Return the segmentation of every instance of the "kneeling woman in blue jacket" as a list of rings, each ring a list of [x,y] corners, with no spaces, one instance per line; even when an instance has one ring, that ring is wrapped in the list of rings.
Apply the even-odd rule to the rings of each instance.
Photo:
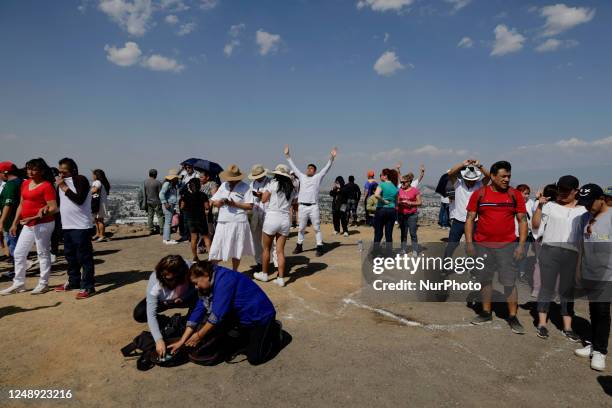
[[[205,261],[200,261],[192,265],[189,271],[191,280],[201,296],[188,319],[187,327],[181,339],[169,347],[172,353],[184,346],[192,348],[196,347],[210,335],[219,336],[221,331],[226,332],[232,329],[237,325],[242,336],[249,340],[246,349],[247,359],[254,366],[265,362],[280,348],[281,336],[281,324],[275,320],[276,312],[272,303],[265,293],[248,277],[236,271]]]

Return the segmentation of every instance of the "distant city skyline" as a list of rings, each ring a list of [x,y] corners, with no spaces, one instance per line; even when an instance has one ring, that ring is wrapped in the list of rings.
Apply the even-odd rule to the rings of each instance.
[[[336,176],[354,174],[361,183],[368,169],[380,170],[401,161],[405,172],[417,172],[421,162],[427,167],[426,184],[434,185],[446,169],[470,156],[488,165],[503,158],[514,164],[514,183],[543,184],[570,172],[582,181],[612,185],[612,75],[612,55],[608,39],[612,38],[612,3],[608,1],[398,0],[86,0],[61,1],[7,0],[0,2],[0,50],[6,62],[0,66],[0,158],[22,165],[31,157],[43,157],[54,165],[64,156],[75,157],[83,172],[102,167],[113,181],[139,181],[151,167],[158,168],[161,177],[187,157],[200,157],[218,162],[225,167],[236,162],[246,173],[255,162],[270,168],[285,161],[281,150],[287,142],[300,168],[312,161],[323,167],[333,145],[339,148],[338,158],[325,183],[331,184]]]

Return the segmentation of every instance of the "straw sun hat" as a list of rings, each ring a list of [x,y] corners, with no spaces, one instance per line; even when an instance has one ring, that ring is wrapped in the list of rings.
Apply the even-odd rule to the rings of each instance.
[[[245,176],[236,164],[231,164],[227,169],[223,171],[219,174],[220,178],[224,181],[238,181],[242,180]]]
[[[256,164],[252,166],[250,174],[249,173],[248,178],[252,180],[256,180],[267,175],[269,172],[269,170],[265,168],[262,164]]]
[[[167,176],[165,176],[165,180],[171,181],[171,180],[179,178],[177,169],[170,169]]]

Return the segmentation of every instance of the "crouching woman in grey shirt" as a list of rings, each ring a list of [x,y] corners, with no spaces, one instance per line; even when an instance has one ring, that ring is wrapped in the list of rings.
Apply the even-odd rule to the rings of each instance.
[[[159,313],[172,308],[186,308],[193,309],[197,300],[196,292],[188,277],[188,272],[190,264],[178,255],[169,255],[164,257],[159,261],[149,279],[146,291],[146,298],[139,302],[133,311],[134,319],[140,323],[147,322],[151,333],[156,344],[156,349],[159,356],[164,357],[166,350],[166,345],[160,328]]]

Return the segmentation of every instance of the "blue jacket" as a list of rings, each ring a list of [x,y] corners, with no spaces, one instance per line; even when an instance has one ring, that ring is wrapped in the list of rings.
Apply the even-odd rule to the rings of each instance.
[[[172,185],[169,181],[165,181],[163,184],[159,194],[159,198],[163,205],[164,204],[168,203],[175,206],[178,202],[178,191],[176,187]]]
[[[236,316],[242,326],[253,326],[263,324],[274,318],[276,313],[273,304],[260,287],[249,278],[241,273],[221,266],[217,265],[214,268],[212,290],[212,296],[200,298],[188,319],[188,325],[192,327],[202,323],[208,315],[207,321],[213,324],[218,324],[228,315]]]

